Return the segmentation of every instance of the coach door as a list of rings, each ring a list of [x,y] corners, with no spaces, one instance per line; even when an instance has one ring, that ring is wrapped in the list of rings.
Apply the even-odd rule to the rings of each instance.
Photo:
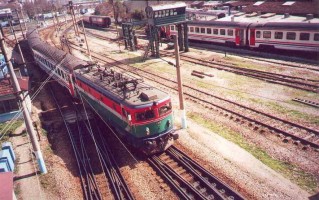
[[[255,29],[250,29],[250,43],[248,43],[252,46],[255,46]]]
[[[237,46],[240,46],[244,45],[244,30],[242,29],[235,29],[235,32],[236,36],[235,41]]]

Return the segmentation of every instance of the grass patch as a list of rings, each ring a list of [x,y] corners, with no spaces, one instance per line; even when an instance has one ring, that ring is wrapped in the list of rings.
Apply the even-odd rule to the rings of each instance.
[[[252,144],[247,142],[243,136],[220,124],[218,124],[210,120],[204,118],[197,114],[191,113],[187,116],[197,123],[220,135],[226,139],[236,144],[247,151],[263,163],[272,169],[282,174],[289,179],[296,183],[301,187],[311,192],[315,192],[317,185],[316,178],[312,175],[303,171],[296,166],[291,164],[274,159],[263,150],[260,148]]]
[[[47,130],[46,130],[42,128],[41,127],[41,131],[42,135],[47,137]]]
[[[0,135],[1,140],[0,141],[1,142],[3,142],[9,139],[10,135],[9,134],[15,131],[18,127],[22,125],[23,121],[21,120],[16,120],[16,121],[7,127],[6,127],[9,123],[10,122],[0,123],[0,132],[5,135],[3,136],[4,135]],[[5,128],[7,129],[5,130],[7,131],[3,132]]]
[[[272,109],[280,113],[285,114],[292,117],[292,118],[299,119],[303,119],[308,122],[318,125],[319,125],[319,117],[317,116],[312,115],[300,112],[300,111],[293,110],[286,108],[283,107],[274,102],[267,102],[266,105]]]

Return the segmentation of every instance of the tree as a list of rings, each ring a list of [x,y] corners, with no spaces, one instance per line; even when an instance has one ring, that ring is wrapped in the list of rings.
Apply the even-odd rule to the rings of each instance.
[[[131,17],[132,19],[141,20],[145,18],[145,12],[141,10],[134,10],[134,11],[131,15]]]

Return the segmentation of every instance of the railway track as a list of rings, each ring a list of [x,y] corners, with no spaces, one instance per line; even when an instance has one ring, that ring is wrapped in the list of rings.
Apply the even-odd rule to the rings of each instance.
[[[286,75],[268,72],[257,70],[238,67],[229,64],[225,64],[218,62],[213,61],[209,61],[197,58],[181,53],[180,56],[182,61],[184,61],[195,64],[199,64],[207,67],[225,71],[253,78],[272,83],[286,86],[294,88],[311,92],[319,92],[319,80],[305,79],[307,78]],[[107,40],[113,42],[117,41],[116,40],[88,31],[87,31],[89,35],[103,40]],[[170,57],[174,57],[174,53],[164,52],[166,51],[161,51],[161,54]],[[319,68],[309,68],[305,68],[307,69],[316,70],[314,71],[319,71]],[[291,67],[297,67],[297,65],[288,65]],[[263,59],[258,59],[261,60]],[[271,61],[266,61],[269,62]]]
[[[202,89],[198,89],[190,85],[197,85],[194,83],[187,84],[183,83],[185,96],[186,94],[186,99],[193,101],[196,103],[201,104],[205,107],[236,122],[237,123],[246,124],[254,130],[264,134],[268,130],[270,134],[275,134],[285,142],[291,141],[296,145],[302,145],[302,149],[312,149],[319,152],[319,130],[317,129],[307,127],[303,125],[280,118],[274,115],[257,110],[227,99],[214,95],[210,91]],[[104,63],[109,63],[121,69],[158,83],[177,92],[177,83],[175,77],[166,78],[160,75],[128,65],[117,60],[110,58],[106,55],[91,51],[93,57],[98,60]],[[70,43],[73,48],[80,50],[80,48],[75,44]]]
[[[200,199],[207,199],[224,200],[228,199],[237,200],[244,199],[243,197],[231,188],[190,158],[184,153],[173,146],[169,148],[166,152],[160,155],[155,155],[147,159],[149,163],[161,176],[161,177],[169,183],[179,195],[183,199],[195,200]]]
[[[250,69],[245,68],[237,67],[227,64],[218,63],[214,61],[209,61],[200,59],[181,53],[180,56],[182,60],[190,63],[197,64],[208,67],[229,72],[236,74],[245,76],[276,84],[282,85],[294,88],[311,92],[319,92],[319,80],[306,79],[302,77],[299,77],[286,75]],[[174,54],[162,51],[161,54],[170,57],[174,58]]]
[[[83,114],[79,110],[75,105],[67,106],[73,110],[70,117],[70,112],[64,113],[59,105],[59,101],[55,96],[51,88],[51,93],[61,116],[69,136],[75,157],[78,167],[83,193],[85,199],[107,199],[112,197],[117,200],[133,200],[134,196],[129,189],[118,167],[110,149],[104,137],[102,132],[98,127],[94,119],[89,121],[87,119],[87,113]],[[75,120],[74,117],[74,112],[75,114]]]

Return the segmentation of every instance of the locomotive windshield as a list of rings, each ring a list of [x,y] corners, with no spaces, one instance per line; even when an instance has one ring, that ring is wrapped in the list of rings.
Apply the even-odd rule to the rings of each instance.
[[[136,121],[144,121],[154,118],[155,116],[154,110],[147,110],[143,112],[140,112],[136,113]]]

